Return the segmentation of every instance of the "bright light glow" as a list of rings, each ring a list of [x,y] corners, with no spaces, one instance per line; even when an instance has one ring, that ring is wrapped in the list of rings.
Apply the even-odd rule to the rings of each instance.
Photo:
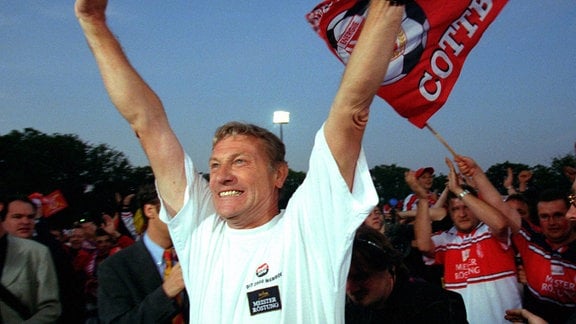
[[[273,115],[273,123],[276,124],[285,124],[289,123],[290,119],[290,112],[284,111],[275,111]]]

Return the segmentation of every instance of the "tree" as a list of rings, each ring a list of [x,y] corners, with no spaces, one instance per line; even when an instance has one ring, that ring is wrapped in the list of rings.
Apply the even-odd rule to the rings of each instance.
[[[559,181],[558,185],[562,190],[567,191],[569,190],[572,184],[564,173],[564,168],[568,166],[569,167],[576,167],[576,155],[568,154],[562,157],[556,157],[552,159],[551,167],[553,174],[558,177]]]
[[[507,162],[496,164],[485,170],[486,175],[490,181],[502,195],[507,195],[507,190],[503,187],[503,182],[507,175],[508,168],[512,169],[515,176],[514,183],[514,187],[518,187],[518,183],[516,177],[520,171],[525,170],[529,170],[531,169],[528,165],[522,164]]]
[[[123,196],[135,192],[139,186],[153,182],[154,178],[150,167],[133,167],[124,154],[111,148],[105,144],[93,145],[80,140],[76,135],[66,134],[56,134],[48,135],[27,127],[22,133],[15,130],[0,137],[0,196],[10,193],[29,194],[35,192],[47,194],[57,189],[62,191],[70,206],[67,210],[58,216],[65,224],[78,219],[83,212],[97,213],[116,207],[116,194]],[[571,185],[563,171],[564,166],[576,167],[576,156],[568,154],[565,156],[553,158],[550,167],[541,165],[531,166],[507,161],[492,166],[485,171],[489,179],[503,195],[507,193],[502,184],[508,168],[512,168],[515,175],[522,170],[531,170],[533,174],[532,187],[536,189],[555,187],[568,192]],[[400,201],[409,194],[410,190],[403,179],[407,168],[393,164],[376,166],[370,170],[381,203],[389,202],[391,198]],[[285,208],[288,200],[304,180],[306,173],[290,170],[282,191],[279,204],[280,208]],[[435,177],[432,190],[443,191],[446,181],[446,176],[441,174]],[[210,178],[206,173],[205,178]]]
[[[49,192],[67,185],[71,189],[80,189],[82,186],[75,186],[77,178],[82,177],[83,168],[82,164],[85,159],[85,144],[77,139],[75,135],[64,135],[56,134],[52,136],[47,135],[30,128],[26,128],[23,133],[15,131],[0,137],[0,187],[5,191],[14,193]]]
[[[306,173],[302,172],[296,171],[290,169],[284,185],[281,190],[279,204],[279,208],[283,209],[286,208],[288,201],[296,190],[305,179]]]
[[[390,165],[380,165],[375,167],[370,170],[371,174],[373,180],[381,203],[386,203],[392,199],[396,199],[399,201],[408,195],[411,191],[407,184],[405,182],[405,172],[409,170],[408,168],[400,167],[394,164]]]
[[[152,181],[153,177],[149,167],[143,168],[134,168],[123,153],[114,150],[104,144],[96,145],[90,145],[82,141],[75,135],[65,134],[58,134],[48,135],[31,128],[26,128],[22,133],[15,130],[0,137],[0,181],[1,195],[20,193],[26,195],[36,192],[43,194],[48,194],[57,189],[61,190],[69,204],[69,208],[56,218],[63,218],[62,222],[70,222],[86,211],[95,213],[115,203],[114,192],[125,193],[143,183]]]
[[[529,166],[525,164],[506,162],[494,165],[486,170],[487,176],[501,194],[506,195],[507,191],[503,186],[503,181],[507,174],[507,169],[512,168],[515,178],[513,183],[514,187],[518,186],[517,178],[518,173],[523,170],[527,170],[531,171],[533,175],[529,185],[532,189],[535,196],[540,190],[550,188],[557,188],[568,193],[571,183],[564,174],[563,170],[564,166],[576,166],[576,156],[569,154],[565,155],[566,156],[553,158],[550,167],[542,165]]]

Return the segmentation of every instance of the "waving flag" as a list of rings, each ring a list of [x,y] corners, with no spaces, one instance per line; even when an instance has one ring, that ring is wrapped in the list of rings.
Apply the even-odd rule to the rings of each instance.
[[[36,204],[38,208],[41,208],[43,217],[49,217],[64,209],[68,207],[68,204],[64,196],[60,190],[56,190],[51,193],[45,196],[37,192],[29,195],[28,197]]]
[[[416,0],[406,5],[405,12],[402,22],[402,29],[397,38],[395,52],[388,68],[388,72],[377,94],[388,102],[398,113],[420,128],[425,126],[429,118],[443,106],[456,82],[460,73],[466,57],[505,5],[508,0],[454,0],[446,1],[424,0]],[[366,17],[369,0],[326,0],[314,8],[306,17],[314,29],[338,58],[346,64],[357,40]]]

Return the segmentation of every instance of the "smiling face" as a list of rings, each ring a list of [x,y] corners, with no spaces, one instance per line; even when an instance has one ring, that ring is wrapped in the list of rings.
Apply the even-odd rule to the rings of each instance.
[[[7,232],[14,236],[22,238],[30,238],[34,234],[36,210],[32,204],[21,200],[14,200],[8,204],[6,216],[2,224],[2,225]]]
[[[553,243],[562,244],[566,242],[570,239],[572,232],[572,226],[566,216],[567,211],[568,213],[568,207],[565,201],[561,199],[548,201],[540,201],[537,205],[538,215],[542,232],[547,239]]]
[[[262,140],[252,136],[242,135],[234,135],[220,140],[214,146],[210,160],[210,187],[217,213],[226,220],[232,228],[253,228],[264,224],[274,217],[278,212],[278,200],[279,190],[283,184],[289,170],[285,163],[281,163],[275,168],[271,166],[270,158],[266,153]]]
[[[432,173],[428,172],[425,172],[417,179],[420,185],[427,190],[430,190],[432,187],[434,178]]]

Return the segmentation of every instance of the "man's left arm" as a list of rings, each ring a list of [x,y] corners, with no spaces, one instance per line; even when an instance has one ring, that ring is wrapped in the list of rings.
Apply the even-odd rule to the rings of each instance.
[[[43,247],[36,264],[31,264],[29,265],[36,268],[37,277],[36,279],[38,284],[37,289],[37,310],[27,322],[32,323],[55,323],[59,317],[61,312],[61,304],[59,298],[59,289],[57,277],[54,264],[48,248]]]
[[[404,8],[402,5],[392,5],[390,1],[382,0],[372,0],[369,6],[368,13],[363,29],[347,65],[324,128],[324,132],[327,143],[338,165],[340,171],[350,190],[352,189],[356,164],[360,153],[362,139],[368,120],[370,106],[385,76],[387,68],[393,54],[396,38],[399,31]]]

